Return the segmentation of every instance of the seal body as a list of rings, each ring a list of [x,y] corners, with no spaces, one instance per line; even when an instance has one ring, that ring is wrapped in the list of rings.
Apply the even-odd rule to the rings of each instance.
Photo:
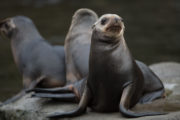
[[[30,90],[36,92],[36,93],[32,95],[36,97],[55,98],[56,100],[57,96],[59,96],[57,100],[65,100],[69,101],[70,100],[74,101],[74,100],[78,103],[82,95],[86,81],[86,78],[88,74],[89,68],[89,60],[90,48],[92,32],[92,28],[93,24],[97,21],[98,18],[96,13],[93,10],[83,8],[78,10],[74,13],[72,20],[71,25],[67,34],[65,41],[66,71],[67,82],[67,86],[55,89],[43,89],[39,88]],[[62,95],[58,95],[56,94],[66,93],[69,94],[64,96]]]
[[[124,111],[120,108],[125,107],[128,109],[132,107],[141,100],[142,103],[146,103],[158,98],[163,97],[164,87],[161,81],[153,73],[150,69],[142,63],[134,60],[127,46],[123,36],[124,30],[124,25],[122,21],[122,18],[116,15],[108,14],[101,17],[99,21],[95,24],[94,29],[92,36],[91,43],[90,59],[89,64],[89,75],[87,81],[87,85],[92,95],[91,102],[89,103],[91,108],[97,111],[102,112],[109,112],[118,111],[118,107],[122,113],[126,116],[131,117],[138,117],[146,115],[154,115],[150,113],[140,114],[127,113],[129,111]],[[98,57],[102,59],[98,60]],[[154,92],[159,94],[154,94]],[[108,88],[111,86],[111,89]]]
[[[98,35],[103,33],[97,33],[100,31],[95,31],[92,36],[91,51],[89,70],[89,75],[87,84],[89,88],[93,95],[91,106],[94,110],[101,112],[110,112],[117,111],[118,109],[120,99],[123,91],[123,87],[126,83],[131,82],[135,79],[136,80],[137,80],[139,86],[143,86],[143,80],[142,75],[140,71],[134,64],[135,64],[128,49],[125,45],[124,41],[120,40],[124,38],[116,38],[117,40],[117,44],[116,42],[114,46],[114,38],[99,37]],[[140,96],[138,95],[136,96],[138,97],[133,100],[137,102]],[[100,38],[104,40],[102,42]],[[141,87],[137,89],[142,89],[142,87]],[[109,41],[111,42],[107,44],[106,42],[110,42]],[[98,58],[102,58],[100,59],[98,61]],[[111,89],[108,88],[111,86]],[[143,91],[139,90],[139,92]]]
[[[97,16],[95,12],[89,9],[78,9],[73,16],[72,20],[71,25],[67,34],[65,41],[65,46],[66,64],[66,75],[67,81],[72,83],[83,78],[83,77],[87,76],[89,68],[88,64],[89,60],[90,47],[92,31],[91,26],[96,22],[97,18]]]
[[[64,47],[62,46],[53,46],[46,42],[44,38],[40,35],[32,21],[28,18],[23,16],[14,16],[16,17],[9,18],[5,20],[0,23],[0,31],[6,35],[11,41],[11,46],[14,59],[15,62],[19,70],[23,77],[23,83],[24,89],[31,89],[38,86],[47,88],[54,87],[64,86],[66,82],[66,78],[65,73],[66,75],[65,64],[65,60]]]
[[[101,17],[93,26],[93,31],[91,40],[91,44],[89,62],[89,73],[86,81],[84,84],[85,87],[80,100],[79,105],[75,110],[68,112],[61,113],[57,113],[47,116],[51,118],[72,117],[80,115],[84,113],[87,107],[87,106],[98,112],[109,112],[120,111],[124,116],[129,117],[137,117],[155,115],[161,115],[165,113],[153,112],[149,112],[137,113],[133,112],[129,109],[139,102],[144,103],[149,102],[155,99],[163,97],[164,87],[162,83],[159,79],[147,66],[140,62],[134,60],[127,46],[123,36],[124,32],[124,25],[122,21],[122,18],[117,15],[113,14],[106,14]]]

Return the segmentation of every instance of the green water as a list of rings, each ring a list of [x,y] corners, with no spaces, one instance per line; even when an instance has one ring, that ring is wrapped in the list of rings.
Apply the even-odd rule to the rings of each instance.
[[[125,25],[126,29],[125,34],[125,38],[130,49],[134,57],[148,64],[165,61],[175,61],[180,62],[180,8],[180,1],[176,0],[120,0],[94,0],[90,1],[86,0],[0,0],[0,19],[17,15],[24,15],[29,17],[33,20],[40,32],[50,43],[55,44],[63,44],[65,36],[68,30],[71,20],[73,13],[79,8],[90,8],[96,11],[99,16],[106,13],[115,13],[119,15],[124,18]],[[14,63],[12,56],[10,45],[10,40],[0,38],[0,101],[4,100],[16,93],[22,88],[22,79]]]

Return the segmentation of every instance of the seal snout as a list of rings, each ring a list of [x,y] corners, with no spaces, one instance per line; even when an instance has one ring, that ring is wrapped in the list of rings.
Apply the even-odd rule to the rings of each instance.
[[[106,31],[115,33],[119,33],[120,32],[122,28],[122,23],[121,25],[122,21],[121,18],[117,16],[111,16],[109,19],[109,25],[107,26]]]
[[[2,33],[8,36],[9,38],[12,34],[12,32],[15,27],[15,25],[12,20],[12,18],[7,18],[7,19],[0,21],[0,33]]]
[[[116,25],[118,26],[115,25],[113,25],[109,27],[105,30],[111,32],[115,32],[119,33],[121,29],[121,26]]]
[[[6,33],[9,28],[10,27],[8,23],[9,23],[10,19],[11,18],[7,18],[7,19],[0,21],[0,32],[5,33]]]

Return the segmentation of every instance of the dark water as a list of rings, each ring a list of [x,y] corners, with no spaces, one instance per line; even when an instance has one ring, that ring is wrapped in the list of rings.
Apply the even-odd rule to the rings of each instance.
[[[41,34],[53,44],[63,44],[65,36],[68,30],[73,13],[79,8],[90,8],[96,11],[100,15],[107,13],[115,13],[119,15],[124,18],[126,29],[125,34],[125,38],[130,49],[134,57],[148,64],[165,61],[175,61],[180,62],[180,8],[180,0],[114,0],[51,0],[0,0],[0,19],[17,15],[24,15],[30,17],[34,22],[38,28]],[[22,88],[22,79],[13,61],[9,40],[0,38],[0,100],[2,101],[16,93]]]

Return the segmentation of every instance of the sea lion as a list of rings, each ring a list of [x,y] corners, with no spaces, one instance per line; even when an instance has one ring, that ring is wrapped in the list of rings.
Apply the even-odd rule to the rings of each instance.
[[[51,118],[55,118],[70,117],[78,116],[84,113],[89,106],[93,110],[99,112],[109,112],[120,111],[124,116],[129,117],[137,117],[155,115],[161,115],[165,113],[153,112],[134,113],[129,109],[139,102],[144,103],[151,101],[158,98],[162,98],[164,94],[164,86],[160,80],[147,66],[140,62],[134,60],[127,46],[123,36],[124,32],[124,23],[122,22],[122,18],[115,14],[105,14],[95,23],[93,27],[93,31],[91,40],[91,44],[89,62],[89,73],[87,79],[84,84],[85,84],[83,92],[80,99],[79,106],[74,110],[69,112],[59,113],[52,114],[47,117]]]
[[[36,88],[29,91],[33,91],[37,93],[33,94],[34,97],[54,98],[61,100],[61,99],[64,100],[64,94],[59,95],[61,94],[59,93],[75,93],[73,94],[68,94],[72,96],[72,98],[76,98],[75,101],[78,102],[80,101],[82,93],[83,93],[83,89],[85,85],[85,78],[79,81],[74,84],[71,84],[64,87],[59,88],[47,89]],[[145,91],[146,92],[153,91],[158,88],[163,88],[163,86],[161,82],[157,76],[143,63],[137,60],[136,59],[136,63],[141,70],[144,76],[144,80],[146,85],[149,86],[149,84],[153,84],[154,87],[150,89]],[[86,55],[84,53],[83,60],[86,60],[86,62],[81,62],[84,63],[82,66],[78,64],[75,64],[81,66],[79,67],[84,67],[85,74],[86,72],[87,74],[87,59],[84,59],[84,57],[89,57],[87,56],[90,53],[86,52],[90,50],[89,49],[88,44],[90,47],[90,43],[88,41],[86,45],[85,43],[84,46],[80,43],[78,44],[81,44],[81,47],[83,46],[83,51],[85,51]],[[148,96],[151,96],[149,99],[148,101],[151,101],[158,98],[158,96],[162,96],[160,95],[164,92],[163,89],[158,92],[154,92],[157,94],[152,93],[154,94],[152,98],[151,94],[145,96],[147,97],[140,100],[140,103],[146,103],[146,98],[147,100]],[[68,46],[69,49],[72,49],[70,48],[76,45],[72,44],[72,39],[70,39],[71,41],[71,45],[68,39],[66,39],[67,43],[66,41],[65,44],[69,44],[64,46]],[[69,32],[66,38],[71,38],[73,34],[72,29],[74,25],[71,25]],[[78,62],[76,58],[74,54],[73,54],[69,51],[68,53],[67,51],[67,56],[71,56],[72,59],[74,57],[73,61],[74,60],[76,60],[76,62]],[[74,16],[78,16],[76,15],[87,9],[81,9],[77,11]],[[70,100],[69,95],[67,98],[68,102]],[[78,77],[73,77],[77,79],[74,81],[77,81]],[[77,58],[78,57],[80,56],[76,54]],[[74,23],[76,22],[72,22],[72,24]],[[78,72],[77,68],[76,71],[77,72]],[[69,66],[72,66],[75,62],[72,65]],[[75,18],[77,17],[72,17]],[[77,31],[76,28],[75,30]],[[73,62],[72,60],[70,61]],[[75,73],[74,76],[76,75]],[[84,74],[83,76],[85,76]]]
[[[71,25],[68,32],[66,36],[65,43],[65,52],[66,60],[65,58],[66,64],[66,77],[68,82],[73,83],[81,79],[86,76],[87,76],[88,72],[88,65],[89,59],[90,47],[92,31],[91,27],[97,20],[97,14],[93,11],[89,9],[81,8],[83,9],[79,9],[73,14]]]
[[[65,66],[65,60],[64,47],[62,46],[53,46],[48,43],[40,34],[31,19],[27,17],[23,16],[14,16],[16,17],[8,18],[0,22],[0,30],[7,38],[11,40],[11,47],[14,59],[15,62],[19,70],[23,77],[23,90],[16,96],[12,99],[7,100],[4,104],[14,101],[21,97],[25,93],[24,89],[31,89],[37,87],[35,86],[47,88],[63,86],[66,84],[66,78],[65,73],[66,75]]]
[[[98,18],[96,13],[89,9],[83,8],[76,11],[73,16],[72,19],[71,25],[67,34],[67,36],[65,40],[65,45],[66,67],[67,86],[58,88],[46,89],[36,88],[28,91],[26,92],[35,91],[38,93],[31,96],[38,97],[45,97],[55,98],[61,100],[65,100],[69,101],[71,100],[77,102],[79,102],[82,93],[84,88],[85,78],[83,78],[87,76],[89,70],[89,66],[88,64],[89,60],[90,46],[91,41],[92,29],[93,24],[97,21]],[[63,94],[59,95],[59,92],[60,93],[69,93],[64,96]]]

